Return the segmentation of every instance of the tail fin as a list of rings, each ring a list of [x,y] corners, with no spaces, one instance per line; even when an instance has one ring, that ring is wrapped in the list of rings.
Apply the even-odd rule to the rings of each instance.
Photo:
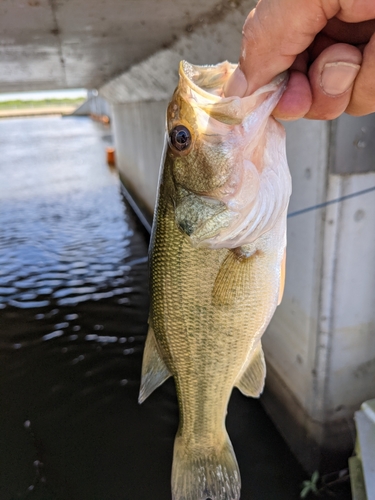
[[[241,481],[237,463],[231,443],[227,434],[221,447],[206,449],[193,447],[185,440],[183,436],[177,436],[174,445],[174,452],[172,472],[172,500],[239,500],[240,496]]]

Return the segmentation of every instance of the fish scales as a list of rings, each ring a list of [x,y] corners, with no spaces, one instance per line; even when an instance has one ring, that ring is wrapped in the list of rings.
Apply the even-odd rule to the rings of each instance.
[[[273,259],[277,261],[277,254],[269,256],[262,255],[254,258],[265,261],[252,267],[248,279],[253,284],[242,301],[235,305],[218,307],[212,304],[211,294],[217,274],[228,250],[224,249],[215,251],[204,249],[194,249],[176,227],[171,203],[157,222],[157,231],[151,263],[153,290],[153,306],[154,329],[163,350],[167,365],[175,379],[179,396],[182,425],[185,432],[197,432],[195,419],[204,418],[204,427],[218,425],[221,430],[225,414],[217,408],[226,408],[231,391],[255,339],[246,333],[250,330],[261,332],[268,323],[271,314],[264,300],[270,293],[269,289],[278,290],[280,277],[273,272]],[[205,408],[204,413],[190,416],[189,408],[194,408],[195,404],[202,406],[209,404],[209,408]],[[161,190],[160,203],[163,203],[164,194]],[[157,275],[154,279],[154,269],[158,269]]]
[[[226,410],[233,387],[238,386],[246,395],[259,396],[264,384],[265,369],[260,340],[282,295],[283,265],[285,258],[286,210],[290,193],[290,180],[280,126],[269,116],[285,85],[285,75],[256,98],[246,101],[245,112],[236,100],[223,99],[198,87],[199,75],[203,72],[205,83],[209,82],[209,71],[213,73],[215,84],[221,88],[233,69],[229,62],[213,67],[196,67],[183,63],[180,69],[180,84],[168,108],[167,119],[169,142],[160,181],[158,199],[150,248],[151,307],[150,327],[145,350],[140,397],[141,402],[159,385],[170,376],[174,377],[179,404],[180,420],[175,442],[172,475],[172,500],[239,500],[240,478],[237,463],[225,427]],[[246,131],[252,127],[245,121],[252,111],[262,116],[253,136],[260,135],[254,147],[249,149]],[[206,109],[212,95],[213,103],[221,106],[218,112]],[[248,198],[240,190],[248,182]],[[268,166],[275,161],[281,162],[281,167]],[[224,114],[223,101],[230,110]],[[267,102],[277,93],[274,102]],[[267,205],[267,196],[273,197]],[[250,212],[253,218],[245,220]]]

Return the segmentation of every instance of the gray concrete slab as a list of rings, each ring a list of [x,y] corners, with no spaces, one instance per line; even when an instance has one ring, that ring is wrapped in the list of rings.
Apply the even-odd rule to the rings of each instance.
[[[196,0],[108,0],[3,0],[0,4],[0,92],[60,88],[75,88],[79,87],[96,88],[162,48],[167,46],[187,32],[194,32],[196,27],[211,22],[227,10],[236,9],[240,1]]]

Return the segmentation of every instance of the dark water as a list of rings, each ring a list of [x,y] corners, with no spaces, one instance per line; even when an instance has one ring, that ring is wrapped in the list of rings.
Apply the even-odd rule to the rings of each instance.
[[[147,266],[147,241],[132,213],[121,198],[117,174],[106,167],[104,151],[111,131],[85,118],[50,118],[0,120],[0,483],[0,500],[23,499],[46,500],[165,500],[170,498],[170,474],[174,436],[177,426],[177,404],[172,380],[158,390],[140,407],[137,402],[142,351],[147,327],[148,303]],[[306,477],[257,401],[246,399],[235,390],[229,408],[228,427],[241,469],[243,484],[241,500],[289,500],[299,498],[300,484]]]

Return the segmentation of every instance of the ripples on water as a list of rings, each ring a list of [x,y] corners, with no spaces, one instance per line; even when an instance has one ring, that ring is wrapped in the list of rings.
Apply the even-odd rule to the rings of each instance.
[[[18,129],[19,120],[0,122],[0,132],[3,144],[8,137],[8,144],[2,157],[2,167],[0,171],[0,222],[2,230],[0,238],[0,307],[12,306],[22,308],[75,305],[80,302],[118,296],[123,303],[131,290],[128,285],[129,273],[134,265],[145,264],[145,245],[141,250],[134,240],[134,234],[124,213],[124,209],[119,192],[117,176],[109,171],[104,162],[104,148],[96,134],[91,134],[86,121],[49,119],[49,130],[45,127],[46,119],[22,120],[22,132],[26,140],[24,145]]]
[[[118,176],[105,165],[104,148],[109,131],[85,118],[49,118],[0,120],[0,400],[0,500],[23,499],[48,500],[163,500],[171,497],[169,483],[174,434],[177,424],[177,407],[172,380],[158,389],[140,408],[137,403],[142,352],[147,326],[148,305],[147,262],[147,244],[132,215],[120,196]],[[287,499],[298,498],[301,471],[256,401],[246,400],[235,390],[229,410],[228,425],[243,475],[243,500]]]

